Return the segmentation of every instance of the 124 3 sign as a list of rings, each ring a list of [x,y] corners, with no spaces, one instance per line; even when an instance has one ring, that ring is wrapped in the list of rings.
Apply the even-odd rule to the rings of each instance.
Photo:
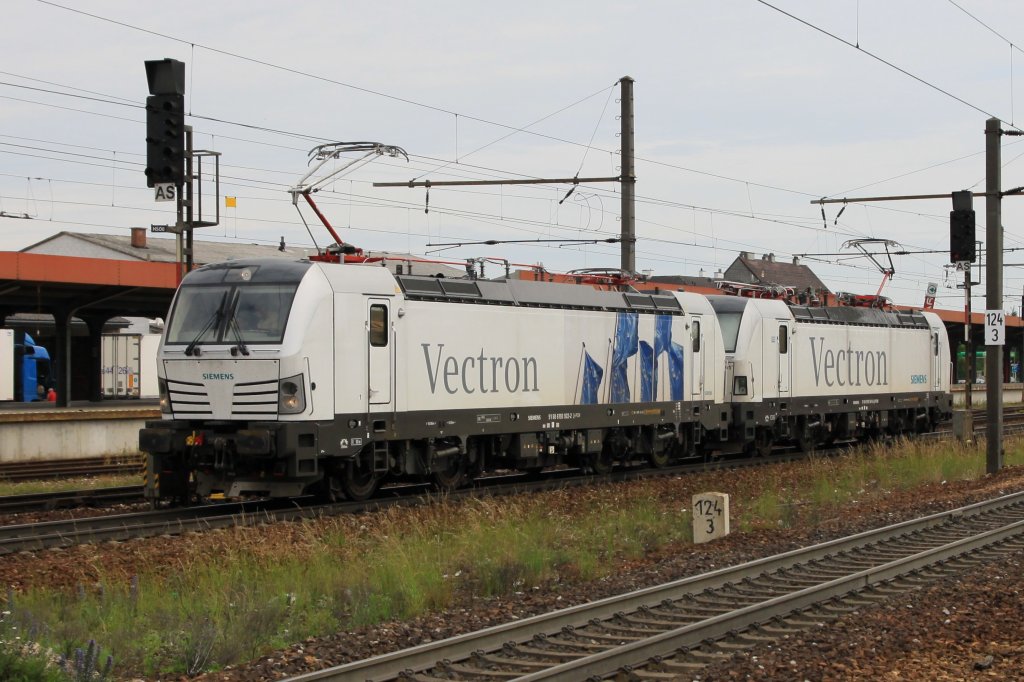
[[[990,310],[985,312],[985,345],[990,346],[1000,346],[1005,345],[1005,313],[1001,310]]]

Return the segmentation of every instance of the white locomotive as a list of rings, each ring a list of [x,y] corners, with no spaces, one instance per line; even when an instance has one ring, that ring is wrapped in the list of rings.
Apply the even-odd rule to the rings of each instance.
[[[383,480],[428,480],[450,489],[487,470],[533,471],[563,463],[605,473],[619,462],[645,460],[655,467],[730,446],[766,450],[776,443],[796,441],[804,445],[931,425],[950,411],[948,346],[939,321],[929,314],[829,308],[795,308],[780,302],[671,292],[603,291],[582,285],[394,275],[383,266],[259,259],[208,265],[187,275],[175,297],[159,353],[162,420],[148,423],[140,434],[140,448],[148,454],[147,494],[152,500],[212,494],[290,496],[311,492],[360,499],[373,495]]]
[[[274,260],[232,261],[200,268],[185,277],[173,303],[159,356],[163,421],[150,423],[140,434],[140,447],[149,454],[151,497],[259,494],[282,496],[314,491],[357,498],[370,496],[385,477],[429,477],[440,486],[454,487],[481,471],[499,469],[535,470],[564,463],[606,471],[617,461],[642,456],[658,466],[695,451],[704,434],[725,432],[729,419],[724,403],[724,350],[713,311],[706,297],[688,293],[657,294],[614,292],[566,284],[395,276],[380,266]]]
[[[727,350],[726,376],[735,440],[765,455],[775,443],[793,441],[806,451],[822,443],[928,431],[952,413],[950,386],[951,361],[946,331],[939,317],[931,312],[888,310],[872,307],[826,307],[790,305],[782,301],[731,296],[711,296]]]

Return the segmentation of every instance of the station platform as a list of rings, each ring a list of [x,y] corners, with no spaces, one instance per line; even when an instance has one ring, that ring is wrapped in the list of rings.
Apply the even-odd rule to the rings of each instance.
[[[1024,402],[1024,383],[1004,383],[1002,389],[1002,398],[1003,404],[1019,404]],[[972,387],[972,407],[977,408],[985,406],[987,398],[987,386],[983,383],[974,383]],[[966,384],[956,384],[951,387],[955,407],[963,407],[966,402]]]
[[[0,462],[71,459],[86,457],[138,455],[138,434],[145,422],[159,417],[158,401],[154,399],[141,400],[115,400],[98,402],[74,401],[64,408],[45,402],[21,403],[0,403]]]

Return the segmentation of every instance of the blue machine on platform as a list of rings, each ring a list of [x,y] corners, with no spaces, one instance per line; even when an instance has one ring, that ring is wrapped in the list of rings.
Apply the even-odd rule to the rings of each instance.
[[[36,343],[32,336],[27,333],[15,331],[13,335],[13,350],[9,345],[7,352],[13,351],[13,400],[21,402],[43,401],[47,400],[47,389],[53,387],[50,357],[46,348]]]

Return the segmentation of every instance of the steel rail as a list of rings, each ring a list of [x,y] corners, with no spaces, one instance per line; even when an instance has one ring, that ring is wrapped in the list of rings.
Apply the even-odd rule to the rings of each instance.
[[[152,511],[0,526],[0,555],[87,543],[180,533],[195,529],[223,527],[242,524],[265,518],[265,514],[278,513],[276,509],[293,502],[286,500],[270,503],[263,502],[229,503],[182,509]]]
[[[94,507],[112,503],[143,502],[143,485],[108,487],[99,488],[0,496],[0,512],[9,513],[36,511],[46,511],[87,506]]]
[[[738,630],[853,593],[868,587],[910,574],[925,567],[975,551],[1024,534],[1024,519],[1002,527],[927,550],[818,585],[772,599],[636,642],[624,645],[542,671],[516,678],[518,682],[564,681],[569,682],[593,676],[605,677],[626,666],[671,653],[683,647],[696,647],[708,639],[720,638]]]
[[[18,461],[0,463],[0,480],[17,481],[82,476],[94,476],[103,474],[134,473],[141,471],[143,460],[137,457],[92,457],[60,460]]]

